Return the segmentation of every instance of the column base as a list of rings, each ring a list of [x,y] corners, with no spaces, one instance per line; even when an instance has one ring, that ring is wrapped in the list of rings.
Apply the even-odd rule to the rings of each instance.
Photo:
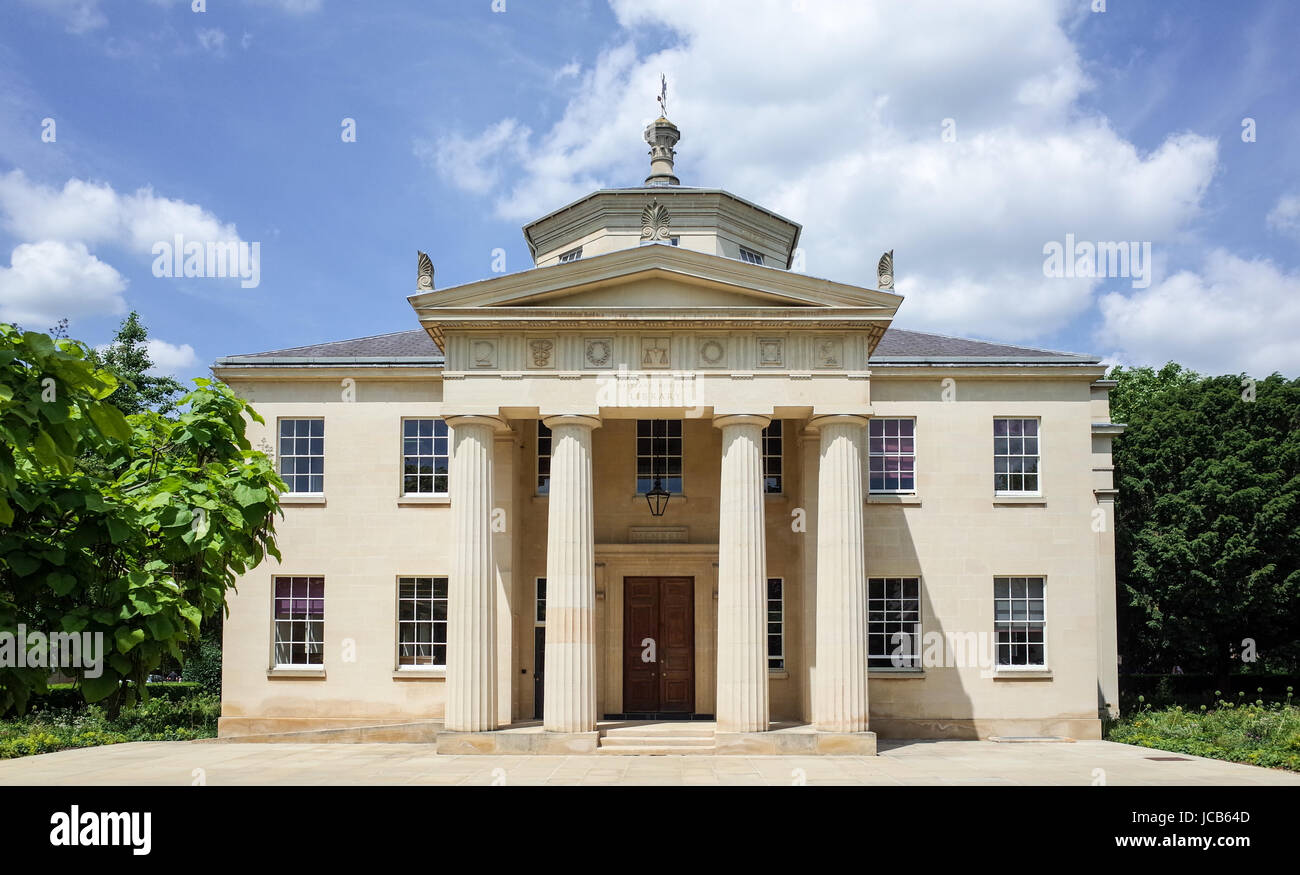
[[[806,725],[793,728],[760,732],[730,733],[718,732],[715,737],[716,753],[722,755],[836,755],[873,756],[877,754],[876,734],[870,731],[858,733],[835,733],[818,731]]]
[[[522,727],[480,732],[438,732],[436,742],[438,755],[513,755],[518,754],[551,755],[596,754],[600,734],[596,731],[572,733],[548,732],[534,725]]]

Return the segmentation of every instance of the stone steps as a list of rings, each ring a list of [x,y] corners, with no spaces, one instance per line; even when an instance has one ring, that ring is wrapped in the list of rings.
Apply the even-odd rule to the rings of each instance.
[[[597,752],[618,755],[665,755],[710,754],[716,752],[713,724],[703,725],[682,722],[635,725],[615,727],[601,730]]]

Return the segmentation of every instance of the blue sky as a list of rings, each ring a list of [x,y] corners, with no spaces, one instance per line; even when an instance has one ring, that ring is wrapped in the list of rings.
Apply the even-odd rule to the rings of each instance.
[[[16,0],[0,7],[0,316],[42,330],[67,315],[74,337],[102,344],[129,308],[142,313],[164,367],[185,378],[202,375],[216,357],[417,327],[405,297],[414,291],[416,249],[430,252],[440,288],[489,276],[493,249],[505,248],[510,272],[529,266],[520,225],[595,188],[638,184],[647,170],[641,127],[653,114],[659,72],[670,77],[670,116],[682,129],[677,168],[684,184],[723,187],[802,222],[808,274],[870,286],[880,251],[896,249],[901,327],[1095,353],[1132,364],[1177,360],[1206,371],[1300,374],[1300,108],[1300,66],[1294,60],[1300,5],[1292,2],[1118,2],[1093,13],[1090,1],[996,0],[865,4],[788,0],[747,3],[504,0],[414,2],[319,0],[209,0],[200,14],[185,0]],[[260,243],[260,285],[244,289],[236,279],[154,277],[151,244],[177,234]],[[1079,240],[1150,242],[1154,267],[1149,281],[1045,277],[1043,247],[1070,234]],[[340,138],[344,118],[356,120],[356,143]],[[1244,118],[1254,119],[1255,141],[1242,142]]]

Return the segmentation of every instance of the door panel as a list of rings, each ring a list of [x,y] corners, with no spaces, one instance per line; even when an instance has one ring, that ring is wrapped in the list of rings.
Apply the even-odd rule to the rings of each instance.
[[[545,653],[545,626],[535,626],[534,663],[535,667],[534,678],[535,718],[539,719],[543,718],[544,692]]]
[[[694,679],[694,625],[693,578],[625,578],[624,712],[693,713],[695,696]],[[642,655],[649,652],[645,639],[653,639],[655,660],[647,662]]]
[[[653,639],[657,644],[659,636],[659,613],[658,582],[657,578],[627,578],[625,582],[624,657],[624,712],[654,711],[658,709],[658,661],[645,661],[642,654],[646,650],[645,639]]]

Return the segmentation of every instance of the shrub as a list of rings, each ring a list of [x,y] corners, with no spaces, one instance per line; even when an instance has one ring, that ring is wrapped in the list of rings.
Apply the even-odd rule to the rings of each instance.
[[[1154,711],[1145,706],[1108,726],[1106,737],[1112,741],[1255,765],[1300,770],[1300,707],[1291,704],[1291,690],[1283,701],[1266,704],[1262,698],[1247,702],[1245,691],[1240,691],[1236,701],[1220,700],[1214,708],[1202,707],[1189,711],[1178,706]]]

